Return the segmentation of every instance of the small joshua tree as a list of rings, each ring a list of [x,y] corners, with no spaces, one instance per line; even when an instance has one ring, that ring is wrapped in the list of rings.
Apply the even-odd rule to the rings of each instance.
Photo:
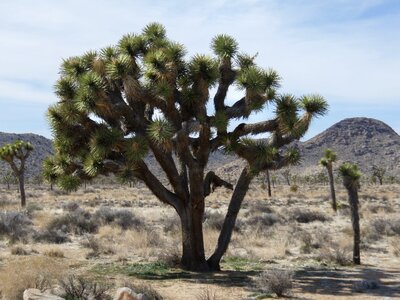
[[[383,179],[386,172],[386,168],[382,166],[380,167],[376,165],[373,165],[372,170],[372,177],[378,179],[380,185],[383,185]]]
[[[351,216],[354,239],[353,252],[353,262],[356,264],[360,264],[360,231],[359,218],[358,207],[359,201],[358,197],[359,181],[361,174],[358,169],[357,165],[349,163],[345,163],[341,165],[339,170],[342,177],[344,186],[347,190],[348,196],[351,212]]]
[[[337,206],[335,190],[334,184],[333,169],[333,164],[337,159],[337,155],[334,151],[330,149],[326,149],[324,155],[324,157],[320,159],[320,164],[326,168],[328,173],[329,181],[331,196],[332,203],[332,207],[335,212],[337,211]]]
[[[17,181],[15,176],[13,172],[9,171],[7,173],[6,171],[6,175],[5,173],[2,178],[2,182],[7,185],[7,189],[9,190],[10,188],[10,184],[16,183]]]
[[[310,95],[297,98],[291,95],[278,95],[279,76],[273,69],[261,69],[255,62],[255,57],[238,53],[238,43],[231,37],[223,34],[215,37],[211,44],[215,56],[196,55],[188,59],[183,46],[168,39],[163,25],[153,23],[146,26],[141,34],[129,34],[121,38],[117,46],[109,47],[65,60],[61,68],[61,77],[55,87],[60,102],[49,108],[49,121],[54,132],[55,150],[55,163],[51,169],[57,174],[57,184],[68,190],[73,190],[84,181],[100,175],[114,174],[120,177],[129,178],[133,175],[147,186],[160,201],[172,207],[180,217],[182,236],[182,266],[191,270],[203,271],[218,270],[221,259],[228,247],[240,208],[250,184],[255,176],[266,169],[276,170],[299,160],[299,153],[295,149],[282,147],[304,136],[313,118],[326,114],[327,102],[320,95]],[[206,199],[215,187],[234,189],[215,250],[209,259],[205,258],[203,234],[203,221]],[[235,154],[244,160],[246,164],[235,186],[211,171],[205,172],[211,153],[220,150]],[[268,104],[275,109],[272,119],[254,123],[245,123],[252,114],[264,110]],[[237,86],[243,91],[243,96],[230,106],[227,102],[228,89]],[[150,152],[167,178],[150,170],[146,159]],[[251,135],[270,133],[270,138],[266,140],[251,139]],[[228,124],[234,119],[244,122],[233,128]],[[213,113],[208,110],[210,100],[214,106]]]
[[[43,176],[44,180],[50,184],[50,190],[53,190],[53,186],[56,182],[57,176],[55,169],[55,162],[53,157],[46,157],[44,161],[43,162]]]
[[[30,154],[34,147],[28,142],[22,141],[17,141],[11,144],[7,144],[0,148],[0,158],[5,161],[9,164],[11,168],[19,182],[19,186],[21,201],[21,207],[26,207],[26,200],[24,184],[25,163]]]

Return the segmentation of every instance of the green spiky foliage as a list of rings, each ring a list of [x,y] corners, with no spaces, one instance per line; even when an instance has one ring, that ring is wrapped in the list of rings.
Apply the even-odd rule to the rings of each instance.
[[[26,161],[30,154],[34,149],[32,144],[28,142],[18,140],[14,142],[5,145],[0,148],[0,158],[9,164],[15,176],[19,180],[19,185],[21,201],[21,207],[25,207],[26,203],[25,189],[24,184],[24,177],[25,167]]]
[[[182,45],[168,39],[164,27],[156,22],[146,26],[141,33],[126,35],[115,45],[66,59],[61,66],[60,78],[55,87],[59,101],[48,109],[48,117],[53,133],[56,152],[51,168],[51,175],[55,174],[57,184],[65,189],[74,190],[82,181],[101,175],[113,174],[128,181],[132,176],[141,181],[164,203],[173,206],[182,219],[183,248],[182,265],[193,270],[217,269],[226,244],[230,238],[230,228],[224,229],[221,235],[228,239],[220,240],[216,256],[206,262],[204,252],[202,225],[205,203],[204,199],[214,187],[222,186],[233,189],[232,184],[228,183],[214,173],[204,173],[211,153],[222,148],[239,156],[247,162],[234,191],[231,202],[235,206],[239,206],[251,181],[256,174],[267,169],[274,170],[299,161],[300,157],[296,150],[282,147],[304,135],[312,119],[326,113],[327,104],[321,96],[315,95],[298,98],[292,95],[279,95],[280,78],[277,72],[270,68],[263,68],[256,64],[256,55],[239,54],[239,46],[233,37],[226,35],[217,35],[210,44],[215,55],[198,54],[188,58]],[[271,119],[255,123],[241,123],[234,128],[230,126],[232,120],[245,122],[250,116],[268,108],[276,112]],[[145,159],[148,154],[153,155],[168,180],[166,185],[162,175],[156,174],[148,166]],[[244,96],[229,106],[227,99],[228,88],[240,87]],[[269,134],[269,139],[255,140],[252,135]],[[214,105],[213,113],[207,110],[210,100]],[[236,217],[233,213],[229,218]]]
[[[347,162],[343,164],[342,164],[339,169],[340,174],[343,178],[346,185],[351,186],[358,186],[359,184],[359,180],[361,176],[361,172],[359,170],[357,165]]]
[[[329,180],[330,188],[332,203],[332,207],[335,213],[337,210],[337,206],[335,189],[334,185],[333,168],[333,163],[336,162],[337,158],[337,154],[331,149],[327,148],[326,150],[325,148],[324,156],[320,159],[319,163],[324,167],[327,169]],[[317,102],[316,106],[320,106]],[[311,109],[315,109],[315,107],[313,108],[309,108]]]

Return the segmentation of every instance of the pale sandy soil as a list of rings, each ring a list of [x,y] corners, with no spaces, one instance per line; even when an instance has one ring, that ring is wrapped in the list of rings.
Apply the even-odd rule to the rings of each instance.
[[[288,186],[280,186],[274,189],[272,199],[268,198],[265,191],[255,184],[248,193],[239,216],[241,230],[235,233],[226,257],[240,259],[243,264],[238,267],[231,263],[222,263],[223,271],[215,274],[200,274],[185,272],[173,267],[167,274],[144,276],[128,276],[124,270],[132,264],[171,260],[179,254],[180,237],[179,228],[172,227],[176,219],[173,209],[159,203],[147,189],[138,187],[102,186],[89,186],[74,193],[66,194],[56,191],[49,191],[48,187],[28,187],[28,203],[37,207],[32,210],[32,221],[36,230],[42,230],[54,219],[66,213],[65,204],[72,202],[78,203],[82,209],[93,213],[100,207],[105,205],[115,208],[129,210],[146,224],[145,228],[124,230],[114,225],[102,225],[97,232],[87,236],[70,234],[70,242],[62,244],[39,243],[31,240],[10,244],[7,238],[0,238],[0,290],[3,289],[3,298],[10,288],[27,288],[37,272],[53,279],[73,274],[83,275],[102,282],[112,283],[118,286],[127,282],[149,284],[166,299],[204,299],[200,295],[206,291],[215,295],[214,299],[245,299],[261,293],[255,282],[261,271],[276,268],[294,270],[294,287],[289,298],[296,299],[400,299],[400,261],[399,254],[400,236],[396,234],[373,235],[372,220],[400,220],[400,186],[375,186],[363,187],[360,193],[361,228],[363,236],[362,266],[340,266],[327,254],[340,250],[344,258],[351,258],[352,233],[350,219],[346,207],[347,200],[345,191],[338,187],[338,198],[342,207],[337,215],[333,214],[330,205],[327,185],[313,188],[300,186],[299,191],[290,193]],[[223,189],[217,189],[207,200],[207,214],[225,213],[230,192]],[[18,211],[18,195],[14,188],[10,191],[0,186],[0,211]],[[296,209],[303,211],[309,210],[320,213],[328,219],[323,222],[300,223],[290,217]],[[205,221],[205,243],[207,255],[213,251],[219,232]],[[251,223],[255,216],[261,216],[266,212],[274,214],[278,221],[273,225],[263,225]],[[356,293],[353,288],[354,284],[363,280],[372,280],[378,283],[379,288],[365,290],[361,293]],[[96,257],[86,258],[91,251],[82,244],[91,236],[96,239],[101,249]],[[16,247],[22,247],[29,255],[14,255],[10,252]],[[51,249],[62,253],[64,258],[49,257]],[[308,239],[312,246],[307,248],[305,244]]]

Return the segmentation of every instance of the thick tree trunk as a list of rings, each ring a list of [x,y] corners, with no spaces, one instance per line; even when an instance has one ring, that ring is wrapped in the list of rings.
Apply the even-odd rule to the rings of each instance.
[[[268,192],[268,196],[271,197],[272,195],[271,188],[271,184],[269,171],[267,168],[266,173],[267,184]]]
[[[353,257],[353,261],[356,265],[361,263],[360,258],[360,227],[359,222],[358,201],[358,194],[357,187],[353,187],[352,190],[349,190],[349,199],[350,201],[352,225],[354,234],[354,240]]]
[[[336,211],[337,213],[337,206],[335,190],[334,184],[334,180],[332,166],[328,167],[327,166],[328,172],[329,181],[330,187],[331,197],[332,203],[332,207],[335,213]]]
[[[195,271],[204,272],[209,271],[209,268],[205,258],[204,244],[202,223],[203,219],[203,215],[200,211],[187,206],[184,211],[180,213],[182,236],[182,252],[181,263],[183,268],[188,270]]]
[[[354,264],[361,264],[360,257],[360,227],[359,222],[358,201],[359,203],[358,196],[358,189],[357,185],[353,184],[344,185],[347,187],[349,201],[351,212],[351,219],[352,223],[354,244],[353,247],[353,260]]]
[[[232,196],[231,200],[229,204],[227,213],[224,221],[222,229],[219,236],[217,246],[212,256],[208,259],[208,263],[212,271],[213,270],[220,270],[220,262],[222,257],[225,253],[227,249],[231,239],[232,234],[239,211],[244,198],[248,190],[251,181],[253,176],[248,168],[245,168],[242,172],[240,176]]]
[[[26,205],[26,198],[24,186],[24,176],[23,171],[18,177],[19,182],[19,186],[21,202],[21,206],[23,209]]]

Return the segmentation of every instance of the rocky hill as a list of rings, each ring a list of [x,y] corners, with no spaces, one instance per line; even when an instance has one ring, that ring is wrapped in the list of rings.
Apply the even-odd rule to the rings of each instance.
[[[293,169],[293,173],[310,174],[322,171],[322,168],[317,164],[326,148],[332,148],[338,155],[338,166],[341,162],[348,161],[357,163],[363,172],[369,173],[373,164],[387,168],[387,174],[398,176],[400,179],[400,136],[390,127],[386,124],[378,120],[367,118],[351,118],[342,120],[316,136],[305,142],[298,142],[297,145],[302,155],[302,164]],[[19,139],[31,142],[35,146],[35,150],[30,157],[28,165],[28,177],[37,174],[41,169],[41,163],[44,158],[52,153],[52,144],[50,140],[38,135],[32,134],[18,134],[0,133],[0,146],[6,143]],[[238,176],[245,163],[241,160],[234,156],[228,156],[219,151],[211,155],[209,163],[207,167],[213,170],[217,169],[217,173],[232,181]],[[162,172],[154,158],[150,155],[146,160],[152,170],[158,173]],[[0,163],[0,175],[4,173],[5,167],[4,163]]]
[[[400,136],[388,125],[378,120],[369,118],[348,118],[337,123],[316,136],[304,142],[299,142],[295,143],[302,155],[302,163],[296,167],[292,167],[292,172],[303,175],[308,175],[317,173],[323,170],[318,164],[319,160],[323,156],[325,148],[332,148],[338,155],[338,160],[337,165],[346,161],[357,163],[362,171],[369,174],[373,165],[384,166],[387,170],[387,175],[394,175],[400,178]],[[218,173],[223,174],[233,174],[237,177],[244,164],[240,159],[236,159],[227,163],[218,169]]]
[[[400,175],[400,136],[388,125],[378,120],[369,118],[350,118],[340,121],[318,135],[303,143],[300,143],[300,147],[304,160],[302,165],[306,167],[316,165],[323,154],[325,148],[332,148],[338,155],[339,163],[345,161],[356,162],[365,173],[371,170],[372,165],[384,166],[390,174],[396,174]]]
[[[28,178],[32,178],[36,175],[40,174],[42,166],[42,162],[45,158],[53,153],[52,141],[42,136],[30,133],[26,134],[17,134],[0,132],[0,147],[6,144],[11,143],[17,140],[21,140],[29,142],[34,146],[34,149],[30,155],[27,164],[26,175]],[[0,161],[0,180],[6,172],[10,171],[9,165],[2,161]]]

